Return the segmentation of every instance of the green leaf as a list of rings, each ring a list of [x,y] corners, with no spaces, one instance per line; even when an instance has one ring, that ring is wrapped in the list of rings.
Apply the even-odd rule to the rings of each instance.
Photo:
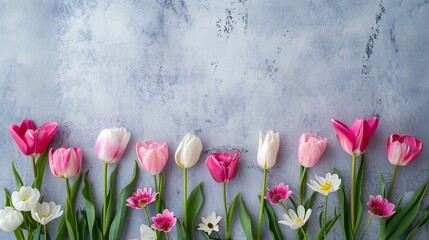
[[[84,186],[82,190],[82,196],[84,201],[85,207],[86,222],[87,222],[90,239],[97,239],[96,236],[96,228],[98,228],[95,223],[96,223],[96,211],[93,202],[91,194],[90,184],[87,178],[88,173],[87,171],[84,175]]]
[[[427,188],[427,183],[424,183],[419,189],[411,200],[402,211],[401,211],[391,219],[388,223],[384,232],[382,232],[381,239],[396,239],[400,237],[400,236],[408,227],[413,221],[419,211],[421,202],[426,192]]]
[[[279,240],[283,239],[281,232],[279,228],[277,219],[273,210],[269,202],[264,199],[262,197],[262,199],[264,202],[264,216],[268,225],[270,232],[274,240]],[[260,201],[261,201],[261,197],[259,196],[258,196]]]
[[[189,196],[187,202],[188,210],[187,208],[187,213],[188,221],[185,225],[187,229],[186,230],[191,240],[192,238],[193,240],[193,232],[195,220],[196,216],[200,209],[202,205],[204,200],[201,188],[202,186],[202,182],[200,182],[193,190]]]
[[[322,210],[319,215],[319,225],[321,229],[323,226],[323,216],[324,210]]]
[[[353,240],[354,238],[351,227],[350,226],[350,220],[348,216],[348,212],[347,203],[346,197],[343,185],[342,185],[340,189],[338,191],[338,199],[340,214],[340,218],[342,225],[343,239]],[[341,180],[341,177],[338,171],[334,168],[334,173],[338,174],[338,175]]]
[[[241,224],[247,240],[253,240],[252,226],[251,221],[251,217],[248,211],[241,195],[240,193],[240,218]]]
[[[68,218],[66,218],[66,225],[68,230],[69,236],[69,237],[71,240],[75,240],[76,238],[75,233],[76,233],[73,228],[73,224],[70,222]]]
[[[105,219],[105,223],[106,223],[103,227],[103,232],[105,236],[108,232],[112,220],[113,210],[114,206],[115,208],[115,203],[114,203],[116,191],[116,185],[118,166],[120,165],[116,165],[116,166],[112,172],[111,171],[109,182],[109,191],[107,197],[107,206]]]
[[[363,153],[361,156],[361,161],[358,172],[356,182],[355,196],[356,196],[355,208],[356,210],[355,226],[354,228],[356,232],[359,227],[360,227],[363,210],[363,208],[361,200],[362,187],[363,183],[363,179],[365,167],[365,158]]]
[[[37,228],[32,231],[33,239],[36,240],[40,239],[41,232],[43,227],[43,225],[39,224]],[[44,238],[47,239],[48,239],[46,235]]]
[[[384,176],[382,172],[380,172],[380,180],[381,178],[380,182],[381,180],[380,187],[380,194],[384,199],[385,193],[385,181]]]
[[[12,166],[13,174],[15,182],[17,189],[21,189],[19,188],[24,185],[22,179],[17,171],[15,167],[14,161],[12,161]]]
[[[134,168],[132,176],[129,183],[120,191],[119,198],[119,202],[118,200],[119,206],[116,215],[110,227],[109,234],[109,239],[113,240],[120,239],[121,239],[121,235],[124,231],[124,229],[123,228],[126,222],[128,214],[128,208],[126,205],[126,199],[130,196],[134,189],[136,178],[138,172],[138,168],[137,161],[135,161],[134,164]]]
[[[185,229],[182,223],[178,218],[176,222],[176,226],[177,236],[178,240],[187,240],[189,239]]]
[[[86,221],[84,217],[82,217],[78,224],[79,224],[78,227],[79,225],[79,230],[81,238],[81,239],[85,239],[86,234],[86,230],[87,226]]]
[[[21,228],[16,228],[18,229],[14,230],[14,234],[16,239],[19,240],[25,240],[25,237]]]
[[[317,237],[316,236],[316,240],[321,240],[325,239],[324,234],[326,228],[326,235],[328,235],[328,234],[331,229],[335,224],[337,220],[340,216],[341,215],[335,215],[334,218],[327,222],[321,229]]]
[[[238,193],[233,200],[229,208],[227,216],[228,217],[227,220],[228,229],[230,229],[231,224],[233,219],[236,206],[237,201],[240,194],[241,193]]]
[[[421,227],[429,222],[429,206],[425,209],[424,215],[416,226],[411,230],[406,239],[411,239],[413,236]]]
[[[37,188],[40,191],[42,187],[43,177],[44,177],[45,167],[47,162],[48,156],[47,158],[48,147],[46,151],[40,155],[36,163],[37,174],[37,178],[34,181],[32,185],[33,188]]]
[[[313,206],[315,200],[317,196],[317,192],[314,192],[313,190],[313,192],[309,199],[306,199],[308,200],[304,203],[304,207],[307,211],[307,209],[311,209]],[[305,232],[306,232],[308,225],[307,223],[302,227]],[[299,237],[303,237],[303,234],[302,236],[301,231],[296,231],[299,233]],[[295,210],[297,209],[296,207]]]
[[[5,206],[12,206],[11,202],[11,198],[9,193],[6,188],[4,188],[5,200]]]

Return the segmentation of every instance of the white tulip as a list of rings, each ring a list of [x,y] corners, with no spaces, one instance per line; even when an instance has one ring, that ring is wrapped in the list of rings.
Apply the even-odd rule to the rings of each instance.
[[[31,215],[33,219],[43,225],[45,225],[51,221],[59,217],[63,214],[63,212],[60,205],[56,205],[54,202],[46,203],[48,202],[44,202],[41,204],[37,203],[35,208],[31,210]]]
[[[21,225],[23,221],[23,217],[22,213],[18,211],[11,207],[5,207],[5,209],[1,209],[0,212],[0,229],[6,232],[11,232],[15,230]]]
[[[15,208],[16,209],[20,211],[29,211],[35,207],[40,197],[40,192],[36,189],[28,186],[22,186],[19,191],[14,191],[11,195],[11,197],[12,203]]]
[[[200,155],[202,151],[202,143],[200,139],[200,138],[193,134],[187,133],[183,138],[176,151],[175,156],[175,160],[178,165],[182,168],[189,168],[195,165],[199,159]]]
[[[265,169],[269,169],[273,167],[275,165],[276,161],[277,155],[279,148],[280,137],[278,132],[269,131],[265,134],[262,132],[259,133],[259,145],[257,157],[257,161],[260,166]]]

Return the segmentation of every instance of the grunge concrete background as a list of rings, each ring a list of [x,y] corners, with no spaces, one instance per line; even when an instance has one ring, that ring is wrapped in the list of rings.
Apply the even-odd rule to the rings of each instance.
[[[272,129],[280,132],[281,143],[277,164],[269,171],[268,186],[284,181],[298,194],[299,178],[297,151],[299,135],[308,131],[328,138],[328,147],[320,163],[309,171],[309,176],[322,175],[336,168],[341,172],[348,193],[351,163],[349,156],[342,152],[329,119],[336,118],[350,125],[358,117],[379,116],[380,123],[367,152],[367,163],[363,199],[379,193],[379,172],[383,171],[389,183],[393,169],[385,157],[387,137],[392,133],[411,134],[429,145],[429,97],[429,2],[425,0],[359,1],[253,1],[239,0],[217,1],[135,1],[130,0],[8,1],[0,1],[0,148],[1,156],[0,186],[14,190],[10,161],[14,160],[27,185],[32,179],[30,160],[20,154],[7,129],[10,124],[19,124],[23,118],[32,118],[38,126],[47,121],[58,121],[59,129],[52,143],[52,147],[77,146],[83,149],[83,171],[89,170],[96,202],[101,203],[102,164],[95,156],[95,141],[102,128],[123,126],[133,133],[130,143],[120,164],[118,186],[123,187],[129,178],[135,154],[135,143],[139,140],[165,140],[170,146],[170,161],[166,168],[166,203],[182,219],[182,170],[174,163],[174,152],[184,134],[191,131],[201,137],[204,149],[199,163],[188,172],[190,190],[202,180],[205,203],[200,215],[205,217],[213,210],[223,216],[221,185],[212,180],[204,163],[205,157],[212,152],[239,150],[241,154],[238,176],[228,185],[229,203],[237,192],[241,192],[250,210],[256,227],[258,211],[257,195],[261,189],[262,171],[256,163],[259,131]],[[422,154],[412,165],[399,169],[393,200],[397,202],[403,192],[407,197],[429,178],[429,152],[424,148]],[[46,199],[65,205],[64,182],[56,178],[47,169],[43,190]],[[146,221],[143,212],[131,209],[126,238],[139,237],[139,226]],[[319,196],[314,206],[309,235],[313,239],[319,230],[318,215],[323,207],[323,198]],[[245,239],[237,214],[232,227],[232,238]],[[140,170],[138,187],[152,186],[152,178]],[[329,234],[329,239],[342,239],[339,221]],[[367,238],[377,238],[378,220],[374,219]],[[294,232],[286,226],[281,226],[285,238],[294,239]],[[337,202],[336,194],[330,200],[330,217]],[[415,238],[423,239],[429,232],[426,226]],[[52,235],[56,233],[57,221],[47,227]],[[12,238],[13,234],[0,233],[0,239]],[[277,215],[281,217],[282,209],[275,207]],[[362,222],[364,226],[369,215],[365,213]],[[429,199],[426,195],[424,202],[426,207]],[[4,198],[0,197],[0,204],[4,206]]]

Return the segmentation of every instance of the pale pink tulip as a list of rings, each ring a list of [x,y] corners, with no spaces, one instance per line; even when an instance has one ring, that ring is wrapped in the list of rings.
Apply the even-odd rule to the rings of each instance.
[[[162,172],[165,166],[168,161],[168,145],[164,142],[160,142],[158,143],[152,140],[142,142],[141,141],[137,142],[136,147],[137,156],[140,163],[146,172],[152,175],[156,175]]]
[[[345,152],[353,156],[358,156],[365,152],[368,146],[370,140],[378,125],[378,117],[372,117],[367,120],[363,118],[359,118],[352,124],[350,128],[341,122],[335,119],[331,120],[334,127],[337,133],[337,137],[339,140],[342,147]]]
[[[405,166],[411,163],[418,157],[422,150],[423,146],[422,142],[418,139],[414,139],[411,135],[405,135],[401,136],[396,134],[393,134],[389,136],[387,143],[387,157],[390,163],[396,166],[396,165],[401,166]]]
[[[51,172],[56,176],[60,178],[68,178],[76,176],[80,172],[81,168],[82,158],[82,152],[80,148],[69,148],[63,147],[56,150],[53,148],[50,149],[49,154],[49,163]]]
[[[381,195],[376,196],[375,199],[371,194],[370,196],[370,202],[367,203],[368,207],[369,205],[370,210],[368,210],[369,213],[379,217],[388,217],[392,216],[395,212],[394,210],[395,206],[393,203],[389,203],[387,199],[382,197]]]
[[[106,163],[113,163],[118,162],[121,158],[123,154],[131,136],[131,133],[124,128],[111,128],[109,129],[103,129],[100,133],[97,139],[96,144],[96,152],[100,160]]]
[[[176,223],[177,219],[174,217],[174,213],[169,211],[168,209],[164,209],[162,213],[163,214],[158,214],[154,217],[152,217],[152,221],[153,223],[151,227],[152,228],[161,231],[165,232],[169,232]]]
[[[310,168],[316,165],[325,151],[327,143],[327,139],[326,138],[322,138],[318,136],[315,136],[309,133],[306,133],[302,134],[299,140],[299,144],[298,157],[300,164],[301,165],[305,167]]]
[[[42,125],[40,128],[36,129],[34,123],[29,119],[24,119],[20,126],[14,125],[14,124],[9,127],[9,131],[16,143],[19,149],[23,154],[28,156],[32,155],[34,156],[43,153],[47,148],[49,143],[55,134],[58,127],[58,123],[54,122],[48,122]]]
[[[227,182],[231,181],[236,175],[238,170],[238,163],[239,155],[238,151],[234,151],[234,156],[231,157],[228,152],[222,153],[224,154],[214,153],[207,157],[206,162],[207,167],[210,171],[211,175],[215,181],[220,183]]]

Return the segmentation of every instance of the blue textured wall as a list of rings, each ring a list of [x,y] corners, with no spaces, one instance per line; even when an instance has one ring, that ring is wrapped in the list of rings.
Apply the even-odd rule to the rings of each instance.
[[[259,130],[273,129],[280,132],[281,142],[278,163],[269,173],[268,186],[284,181],[296,192],[299,184],[297,153],[298,137],[306,130],[328,138],[327,150],[319,165],[309,171],[310,177],[338,168],[344,176],[343,182],[349,187],[350,160],[340,147],[329,119],[337,118],[350,125],[357,117],[380,116],[380,123],[368,150],[364,197],[378,193],[379,172],[383,170],[389,182],[393,168],[385,158],[385,145],[388,135],[410,133],[429,145],[429,97],[429,4],[428,0],[354,1],[252,1],[240,0],[218,1],[127,1],[15,1],[0,1],[0,146],[1,158],[0,187],[14,188],[10,166],[14,159],[27,184],[32,180],[30,161],[19,153],[7,130],[11,123],[19,124],[24,117],[33,118],[38,126],[51,119],[61,124],[52,146],[80,146],[84,154],[83,170],[89,170],[94,190],[101,187],[102,165],[95,156],[95,140],[101,128],[123,126],[132,132],[132,138],[120,166],[119,184],[123,186],[128,179],[135,153],[134,146],[137,140],[165,140],[170,146],[170,161],[166,168],[167,184],[166,203],[178,216],[182,217],[181,170],[173,161],[174,152],[182,137],[188,131],[197,133],[203,141],[204,151],[199,164],[189,170],[189,187],[203,181],[206,200],[200,216],[205,216],[213,210],[222,215],[221,186],[211,179],[203,161],[210,151],[238,149],[242,152],[238,176],[229,186],[229,201],[236,192],[242,192],[256,223],[258,202],[256,196],[260,190],[262,171],[256,163]],[[410,196],[429,176],[428,150],[424,149],[420,157],[411,165],[400,170],[394,194],[396,202],[403,191]],[[64,204],[64,182],[52,176],[48,169],[44,187],[45,199]],[[139,225],[145,221],[143,213],[132,209],[126,237],[139,236]],[[324,203],[320,196],[315,205],[309,235],[313,238],[318,230],[317,216]],[[139,187],[152,186],[152,178],[140,170]],[[237,216],[233,226],[233,238],[245,239]],[[330,233],[331,239],[342,239],[339,222]],[[377,235],[378,220],[374,220],[369,233],[373,240]],[[282,231],[287,238],[293,238],[293,231],[283,226]],[[416,235],[422,240],[429,232],[426,227]],[[0,239],[11,238],[11,234],[0,232]],[[57,232],[54,224],[49,226],[50,233]],[[94,198],[101,202],[101,190]],[[331,211],[336,198],[331,197]],[[282,209],[275,208],[280,215]]]

